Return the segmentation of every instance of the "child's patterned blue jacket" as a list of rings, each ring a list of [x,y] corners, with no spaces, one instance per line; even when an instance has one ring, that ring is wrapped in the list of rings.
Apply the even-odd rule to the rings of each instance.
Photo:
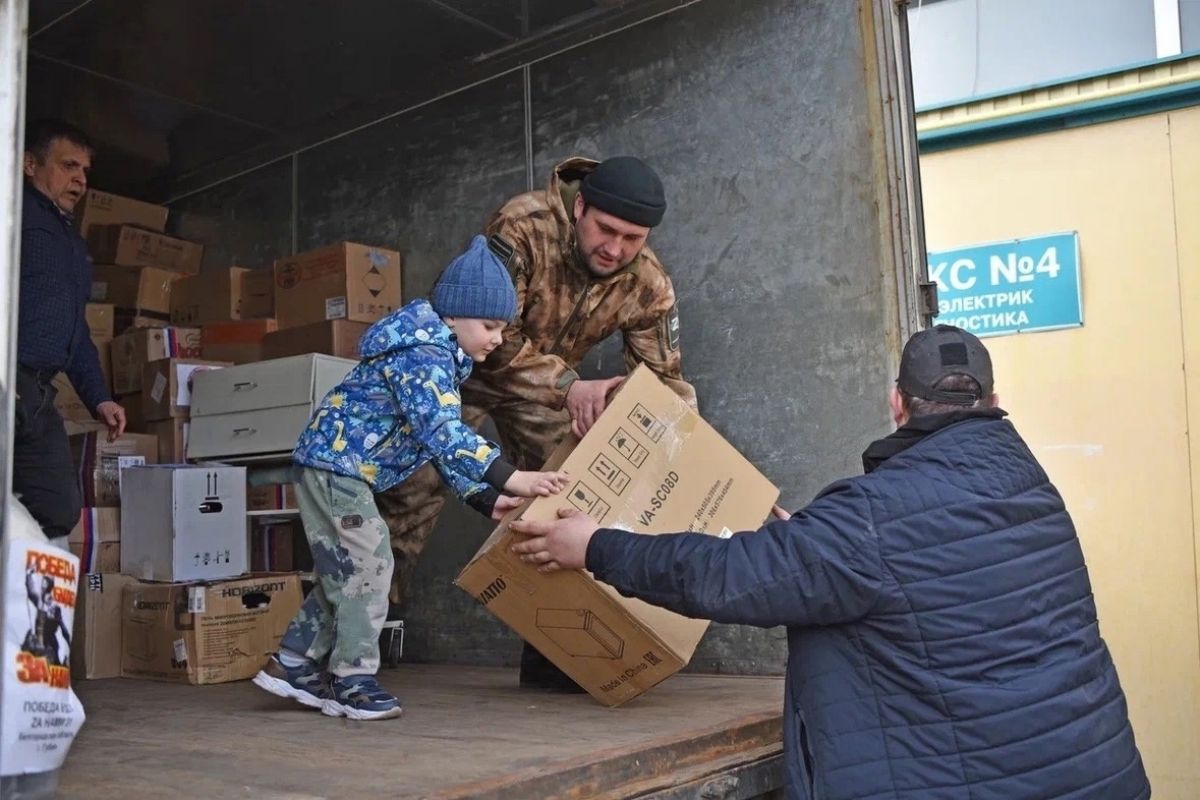
[[[432,461],[447,484],[464,500],[487,490],[491,485],[500,490],[513,469],[499,461],[499,447],[479,436],[462,422],[459,386],[471,373],[472,361],[459,346],[454,335],[425,299],[413,301],[367,329],[359,345],[361,362],[323,400],[299,440],[292,457],[299,464],[363,480],[379,493],[401,482],[426,463]]]

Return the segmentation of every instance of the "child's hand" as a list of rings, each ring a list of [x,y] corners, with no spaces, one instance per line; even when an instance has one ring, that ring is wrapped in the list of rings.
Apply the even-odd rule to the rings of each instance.
[[[525,497],[546,496],[559,493],[567,484],[569,480],[567,473],[561,471],[551,472],[516,471],[509,479],[504,486],[504,490],[509,493]]]
[[[500,495],[497,499],[493,507],[491,518],[496,521],[500,521],[507,513],[517,508],[524,502],[522,498],[505,495]]]

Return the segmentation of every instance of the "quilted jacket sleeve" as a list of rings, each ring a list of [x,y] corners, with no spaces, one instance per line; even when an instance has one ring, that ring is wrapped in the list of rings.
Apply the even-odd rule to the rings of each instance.
[[[597,531],[588,546],[587,569],[625,595],[632,596],[691,617],[765,627],[839,624],[861,618],[874,606],[882,582],[882,565],[867,502],[852,482],[836,484],[787,521],[774,521],[755,532],[738,534],[728,539],[689,533],[650,536],[611,530]]]
[[[454,380],[455,368],[452,358],[435,346],[422,348],[419,362],[414,363],[414,351],[409,350],[402,362],[399,357],[389,357],[383,368],[384,376],[403,409],[411,429],[410,434],[429,455],[444,480],[460,498],[465,499],[489,488],[484,478],[489,468],[500,456],[500,451],[494,444],[476,434],[461,418],[461,400]]]

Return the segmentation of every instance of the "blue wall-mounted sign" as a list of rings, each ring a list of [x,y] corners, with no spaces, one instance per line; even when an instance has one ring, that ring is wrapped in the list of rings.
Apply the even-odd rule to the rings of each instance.
[[[937,283],[939,297],[937,323],[956,325],[980,337],[1077,327],[1083,324],[1078,241],[1077,231],[933,252],[928,253],[929,279]]]

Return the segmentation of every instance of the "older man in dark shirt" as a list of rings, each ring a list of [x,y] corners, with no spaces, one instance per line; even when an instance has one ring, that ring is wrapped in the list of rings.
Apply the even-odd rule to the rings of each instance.
[[[48,120],[33,123],[28,131],[23,166],[26,179],[23,200],[17,385],[12,489],[50,538],[65,537],[79,519],[81,499],[63,420],[53,406],[55,391],[50,382],[58,372],[65,372],[86,406],[108,426],[110,439],[122,435],[126,421],[124,409],[111,398],[85,319],[85,306],[91,293],[92,267],[84,241],[72,225],[72,212],[86,191],[93,150],[84,132],[63,122]]]

